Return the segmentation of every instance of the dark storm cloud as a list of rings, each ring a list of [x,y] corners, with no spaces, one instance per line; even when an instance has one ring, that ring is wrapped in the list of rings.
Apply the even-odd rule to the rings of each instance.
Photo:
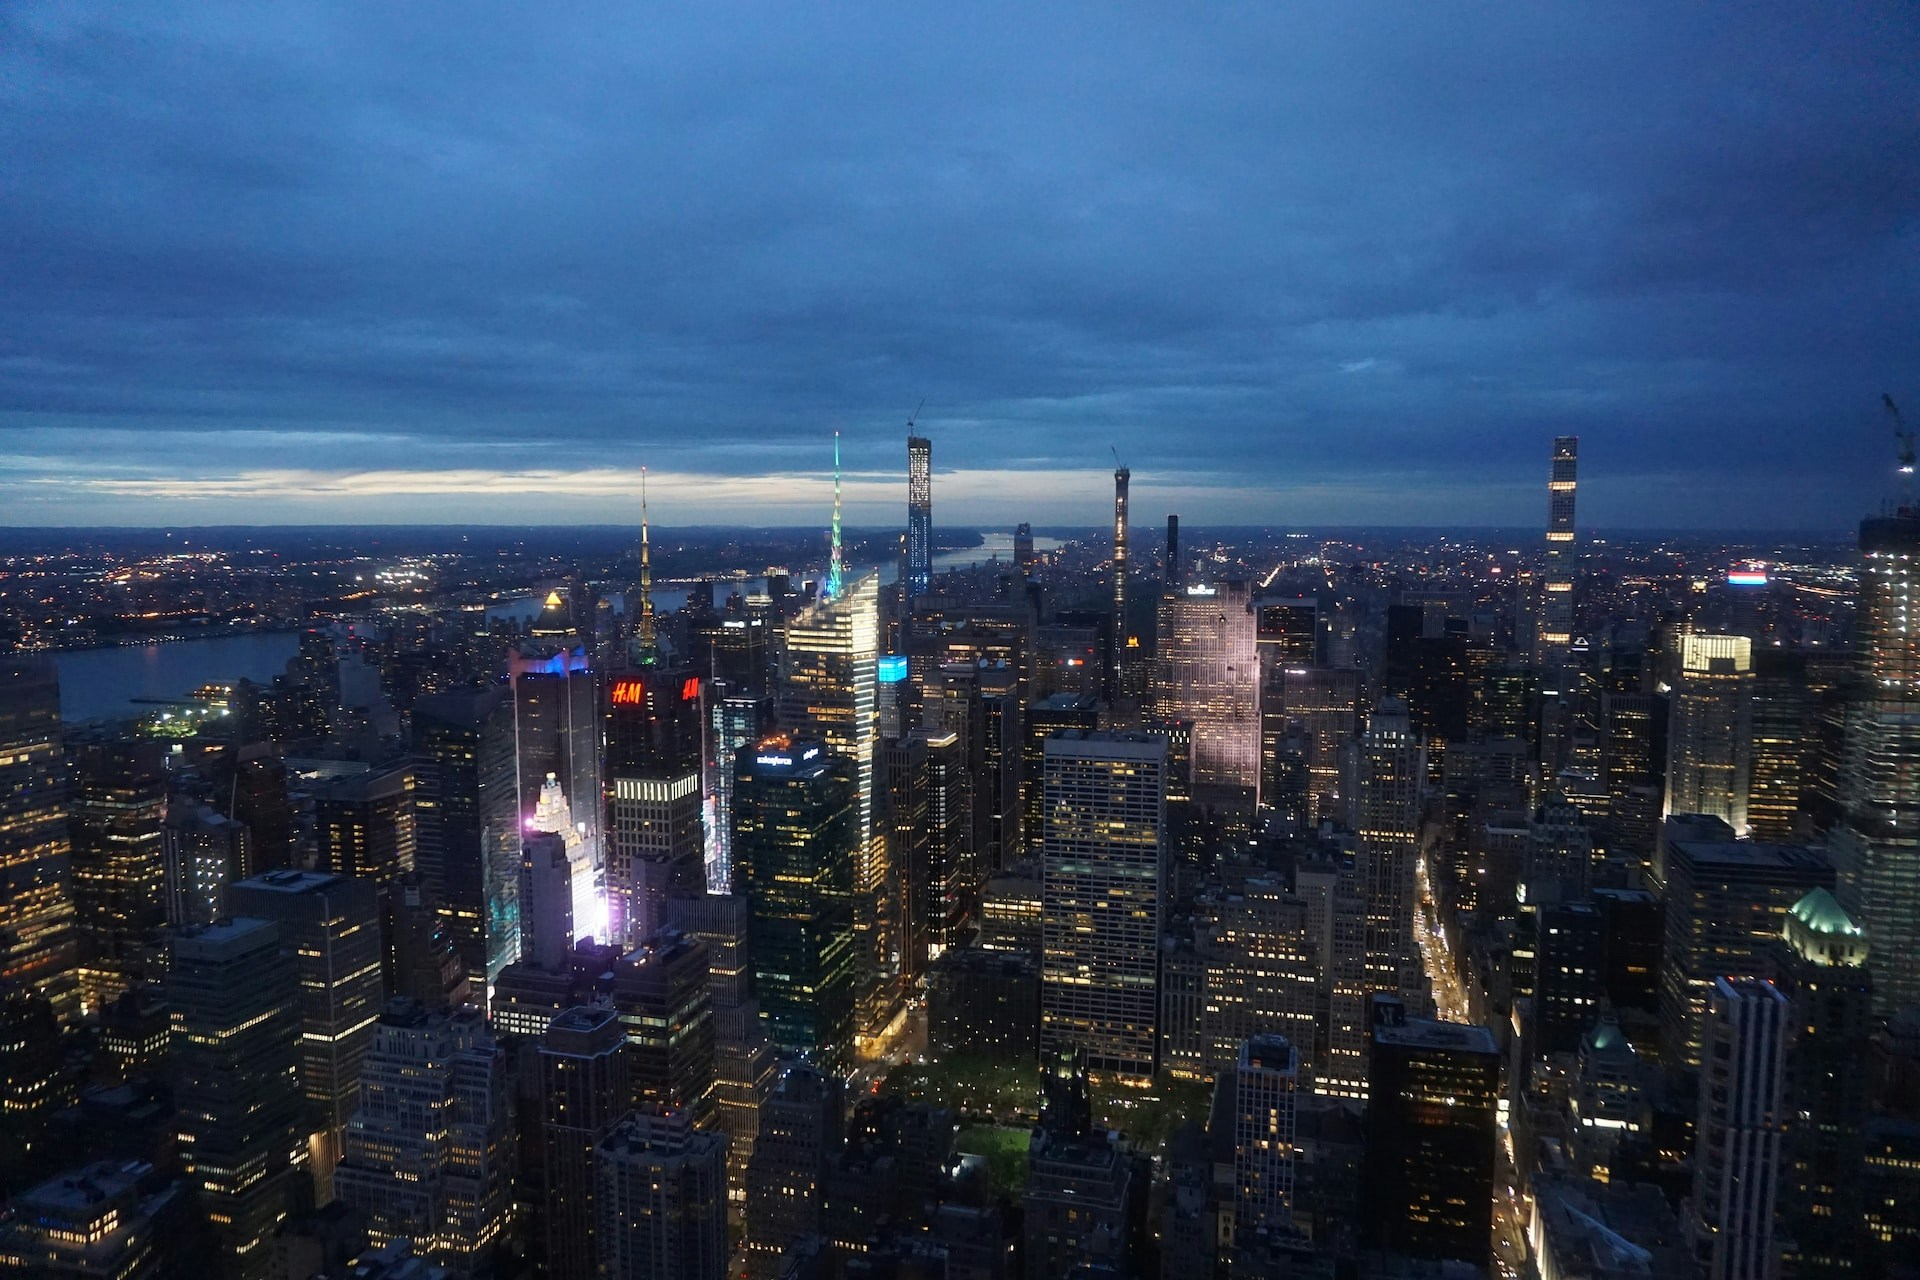
[[[744,477],[819,469],[836,426],[856,470],[891,468],[905,414],[923,397],[943,469],[1096,472],[1117,444],[1146,491],[1218,496],[1218,519],[1534,521],[1549,435],[1583,434],[1585,510],[1596,522],[1789,523],[1841,521],[1875,498],[1887,448],[1877,393],[1914,391],[1920,134],[1911,9],[1434,6],[972,9],[933,17],[893,7],[510,8],[424,5],[8,9],[0,21],[0,290],[0,489],[34,497],[28,517],[187,519],[172,480],[217,479],[224,507],[346,472],[632,468]],[[1098,484],[1077,487],[1040,521],[1094,519]],[[1005,519],[990,486],[951,518]],[[373,514],[403,479],[348,485]]]

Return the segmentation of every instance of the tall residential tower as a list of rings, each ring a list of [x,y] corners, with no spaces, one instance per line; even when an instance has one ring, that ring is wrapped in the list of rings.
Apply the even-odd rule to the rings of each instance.
[[[1839,783],[1841,821],[1830,837],[1842,904],[1874,941],[1874,1009],[1883,1015],[1920,1001],[1920,766],[1920,620],[1916,573],[1920,571],[1920,514],[1904,506],[1896,514],[1864,520],[1859,533],[1862,558],[1855,628],[1855,684],[1858,691],[1848,709]]]
[[[931,582],[932,529],[931,520],[931,439],[908,435],[908,503],[906,596],[910,599],[927,591]]]

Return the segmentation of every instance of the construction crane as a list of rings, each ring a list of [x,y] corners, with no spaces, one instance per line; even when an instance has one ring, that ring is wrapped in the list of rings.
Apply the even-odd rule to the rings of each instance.
[[[916,421],[925,404],[924,397],[913,413],[908,417],[907,424],[910,436],[914,433]]]
[[[1110,449],[1115,461],[1117,470],[1124,469],[1124,465],[1121,460],[1117,452],[1117,447],[1110,444]]]

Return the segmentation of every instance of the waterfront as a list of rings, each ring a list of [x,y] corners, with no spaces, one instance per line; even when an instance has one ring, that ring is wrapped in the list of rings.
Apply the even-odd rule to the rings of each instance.
[[[263,683],[282,673],[287,661],[298,650],[299,632],[253,632],[140,645],[64,651],[51,655],[60,670],[62,720],[68,723],[135,715],[143,708],[133,700],[183,698],[199,685],[212,681],[232,681],[244,678]]]

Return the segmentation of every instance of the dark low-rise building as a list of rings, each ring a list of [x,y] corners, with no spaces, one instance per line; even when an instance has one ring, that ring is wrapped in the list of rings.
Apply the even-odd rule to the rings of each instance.
[[[1039,969],[1033,958],[1022,953],[965,948],[948,951],[931,964],[928,975],[928,1032],[935,1050],[945,1054],[981,1053],[1031,1059],[1036,1052],[1039,1020]]]

